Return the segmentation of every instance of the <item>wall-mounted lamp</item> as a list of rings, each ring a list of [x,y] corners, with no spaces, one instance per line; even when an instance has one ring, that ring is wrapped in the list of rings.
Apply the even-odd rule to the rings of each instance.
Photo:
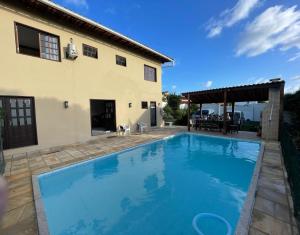
[[[64,101],[64,107],[65,109],[69,108],[69,101]]]
[[[133,107],[132,106],[132,103],[131,102],[128,104],[129,108]]]

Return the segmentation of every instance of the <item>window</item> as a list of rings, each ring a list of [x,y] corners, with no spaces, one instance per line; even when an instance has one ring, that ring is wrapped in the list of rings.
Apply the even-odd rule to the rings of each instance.
[[[34,56],[50,60],[56,61],[60,61],[59,37],[54,35],[31,28],[20,24],[16,24],[17,49],[18,53],[28,55]]]
[[[146,101],[142,101],[141,103],[142,109],[148,109],[148,102]]]
[[[127,64],[126,63],[126,58],[118,55],[116,55],[116,64],[123,66],[127,67],[126,66]]]
[[[58,61],[59,59],[59,53],[58,38],[54,36],[49,35],[42,33],[40,33],[40,44],[41,54],[41,58]]]
[[[97,60],[98,56],[98,49],[88,45],[83,44],[83,55],[94,58],[96,58]]]
[[[157,81],[156,68],[151,67],[146,65],[144,65],[144,80],[155,82]]]

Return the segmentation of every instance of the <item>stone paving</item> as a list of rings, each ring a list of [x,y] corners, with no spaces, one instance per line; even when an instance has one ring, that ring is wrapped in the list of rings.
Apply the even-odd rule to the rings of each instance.
[[[33,235],[37,234],[37,226],[31,179],[31,175],[53,170],[59,167],[97,157],[126,148],[130,147],[153,140],[162,138],[166,136],[184,130],[182,129],[175,128],[171,129],[159,129],[140,135],[121,136],[108,138],[102,137],[84,144],[71,145],[53,152],[46,152],[38,154],[24,154],[13,156],[6,156],[7,166],[6,164],[5,175],[9,185],[9,201],[8,206],[0,227],[0,234],[7,235]],[[250,234],[298,234],[292,214],[291,201],[289,190],[284,177],[284,172],[278,143],[267,143],[261,174],[258,185],[258,189],[250,232]],[[241,138],[255,138],[255,135],[241,133],[233,136]]]
[[[293,204],[288,184],[286,178],[287,177],[283,162],[280,146],[279,142],[270,142],[265,144],[265,152],[263,157],[261,170],[258,183],[255,202],[252,217],[252,222],[250,228],[250,235],[299,235],[296,222],[293,215]]]

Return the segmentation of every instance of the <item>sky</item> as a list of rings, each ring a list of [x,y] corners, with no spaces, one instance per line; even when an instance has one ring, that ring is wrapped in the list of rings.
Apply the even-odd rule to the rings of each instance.
[[[265,82],[270,79],[280,77],[286,81],[285,92],[292,93],[300,88],[300,5],[299,0],[211,0],[207,1],[195,0],[176,1],[172,0],[108,0],[53,0],[63,6],[148,46],[175,59],[175,66],[163,68],[162,82],[164,91],[180,93],[182,92],[218,88],[222,87]]]

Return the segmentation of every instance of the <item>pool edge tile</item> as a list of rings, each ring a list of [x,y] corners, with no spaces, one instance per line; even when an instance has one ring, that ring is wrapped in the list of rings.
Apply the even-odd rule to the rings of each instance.
[[[263,157],[265,150],[265,143],[261,141],[261,149],[257,159],[255,169],[253,174],[248,192],[242,210],[240,214],[239,220],[234,234],[237,235],[248,235],[249,233],[252,216],[252,213],[255,201],[255,196],[256,194],[258,181],[261,169],[261,168]]]
[[[45,213],[45,210],[44,205],[41,198],[41,194],[37,175],[33,175],[32,178],[32,183],[35,209],[37,218],[38,232],[39,235],[50,235],[47,221]]]

